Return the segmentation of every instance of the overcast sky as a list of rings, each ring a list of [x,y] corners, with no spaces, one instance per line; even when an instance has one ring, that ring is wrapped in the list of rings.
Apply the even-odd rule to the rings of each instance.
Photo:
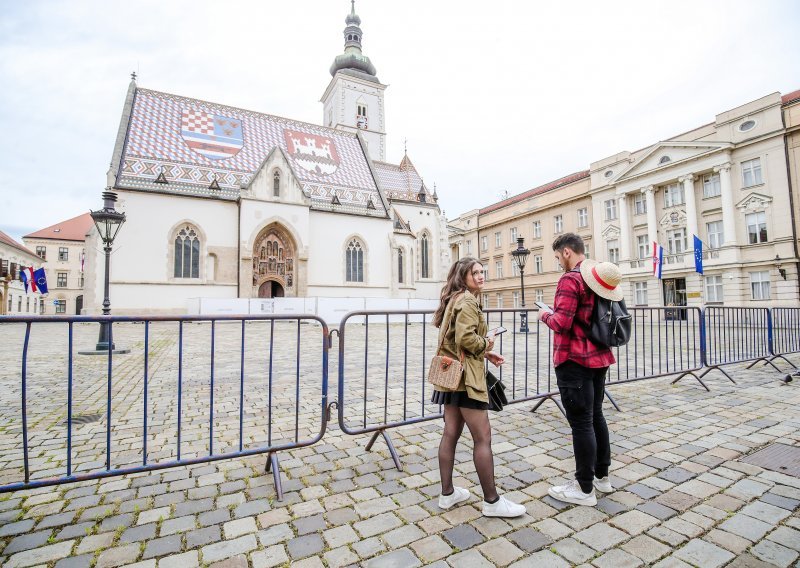
[[[429,186],[436,182],[441,205],[449,217],[495,202],[507,190],[510,196],[587,167],[590,163],[623,150],[636,150],[713,120],[716,114],[773,92],[800,89],[800,2],[793,0],[618,2],[428,0],[356,0],[356,10],[362,20],[364,53],[372,60],[386,89],[388,160],[397,163],[402,158],[404,140],[408,138],[408,153]],[[342,29],[351,4],[346,0],[162,1],[63,0],[26,2],[3,1],[0,28],[0,228],[19,240],[22,235],[99,207],[131,70],[139,73],[138,86],[321,124],[321,96],[331,78],[328,71],[333,58],[343,51]]]

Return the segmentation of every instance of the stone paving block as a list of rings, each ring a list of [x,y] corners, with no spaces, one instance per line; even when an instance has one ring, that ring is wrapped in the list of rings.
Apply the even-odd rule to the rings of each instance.
[[[648,535],[662,542],[674,547],[683,543],[689,540],[687,536],[669,529],[662,525],[653,528],[646,532]]]
[[[181,541],[182,539],[180,534],[176,534],[148,541],[143,554],[143,558],[159,557],[176,553],[181,550]]]
[[[539,531],[554,540],[558,540],[573,533],[572,529],[553,519],[546,519],[534,523],[534,527]]]
[[[756,542],[762,538],[765,534],[774,528],[771,524],[750,517],[741,513],[737,513],[718,527],[721,529],[740,536],[752,542]]]
[[[91,565],[94,559],[94,554],[84,554],[86,555],[71,556],[63,558],[56,563],[54,568],[85,568]]]
[[[258,530],[254,516],[240,519],[227,522],[223,526],[223,530],[226,540],[231,540],[245,534],[254,533]]]
[[[201,551],[204,562],[213,562],[249,552],[257,548],[257,544],[255,536],[251,534],[233,540],[225,541],[205,546]]]
[[[285,524],[275,525],[267,529],[260,531],[257,535],[259,542],[264,546],[268,546],[289,540],[289,539],[294,538],[295,535],[289,525],[284,523]]]
[[[250,516],[256,516],[267,511],[271,508],[269,501],[266,499],[259,499],[257,500],[245,502],[234,509],[233,514],[234,518],[240,518]],[[285,494],[285,500],[287,500],[291,494]],[[322,512],[321,510],[316,512]]]
[[[156,526],[155,522],[147,525],[140,525],[129,528],[124,531],[120,537],[119,541],[122,543],[128,543],[139,542],[154,538],[156,534]]]
[[[783,567],[790,566],[798,559],[798,551],[769,540],[763,540],[752,547],[751,552],[754,556],[770,564]]]
[[[287,547],[289,555],[293,560],[315,555],[323,551],[324,547],[324,543],[319,534],[311,534],[291,539],[287,543]]]
[[[726,568],[774,568],[775,565],[763,561],[755,557],[748,553],[744,553],[736,557],[734,561],[727,565]]]
[[[426,563],[445,558],[451,554],[452,550],[451,546],[438,535],[431,535],[410,544],[410,547],[419,559]]]
[[[424,532],[414,525],[404,525],[385,533],[382,537],[383,540],[391,549],[400,548],[427,536]]]
[[[158,568],[196,568],[200,565],[198,551],[194,550],[190,550],[189,552],[164,557],[158,560]]]
[[[639,510],[633,510],[617,516],[609,520],[609,524],[623,530],[629,534],[634,536],[644,532],[651,527],[658,525],[660,520]]]
[[[553,544],[549,549],[555,552],[562,557],[574,564],[585,562],[594,557],[597,553],[595,550],[579,542],[573,538],[565,538]]]
[[[504,537],[499,537],[486,542],[478,546],[478,550],[490,561],[499,566],[506,566],[524,555],[524,552]]]
[[[606,550],[615,546],[629,537],[625,533],[605,523],[599,523],[575,534],[575,538],[598,551]]]
[[[164,521],[161,525],[160,532],[160,536],[165,536],[185,532],[196,528],[196,521],[195,517],[190,515]]]
[[[140,512],[137,518],[137,524],[141,525],[159,521],[161,519],[165,520],[171,518],[171,511],[170,507],[161,507]]]
[[[761,496],[760,500],[766,503],[791,511],[796,510],[800,504],[800,500],[786,497],[776,494],[778,493],[769,492]]]
[[[520,560],[510,565],[510,568],[570,568],[570,564],[565,560],[548,550],[542,550]]]
[[[693,539],[675,553],[676,557],[690,564],[710,568],[715,568],[726,564],[734,559],[734,555],[730,552],[706,541],[698,539]]]
[[[576,531],[581,530],[589,526],[607,519],[607,515],[593,507],[587,507],[577,506],[555,516],[555,519]]]
[[[140,551],[140,546],[134,543],[108,549],[102,552],[99,556],[94,568],[111,568],[133,563],[138,558]]]
[[[275,545],[251,553],[251,559],[253,568],[271,568],[277,566],[281,566],[289,562],[289,558],[286,553],[285,549],[283,545]]]
[[[649,565],[670,553],[672,548],[646,535],[640,535],[621,545],[622,549],[643,561],[644,563]]]
[[[636,509],[661,520],[666,520],[678,514],[676,511],[662,504],[654,502],[645,502],[647,503],[642,503],[636,506]]]
[[[662,494],[655,499],[656,502],[680,512],[686,511],[700,502],[701,498],[690,495],[673,489],[667,492]]]
[[[352,548],[362,559],[371,557],[381,552],[386,550],[386,547],[380,539],[376,537],[372,537],[357,541],[352,544]]]
[[[800,531],[791,528],[786,526],[780,526],[766,537],[770,540],[778,543],[784,546],[791,548],[800,552]]]
[[[87,552],[91,552],[111,546],[115,536],[113,532],[107,532],[95,535],[91,535],[81,539],[76,550],[79,555]]]
[[[346,524],[341,526],[324,531],[322,535],[330,548],[337,548],[359,540],[358,534],[353,530],[351,526]]]
[[[326,552],[324,555],[325,564],[330,568],[339,568],[347,566],[356,566],[360,558],[357,555],[346,547],[341,547]]]
[[[733,533],[718,529],[713,529],[703,536],[704,539],[710,542],[728,550],[737,555],[739,555],[750,547],[752,543],[746,539]]]
[[[655,564],[653,568],[692,568],[692,565],[685,562],[674,556],[670,556],[662,560]]]
[[[410,568],[422,566],[422,564],[409,548],[402,548],[376,557],[370,560],[366,564],[366,568]]]
[[[745,501],[749,501],[759,497],[769,490],[772,486],[772,484],[763,483],[750,479],[742,479],[725,490],[725,494]]]
[[[193,549],[197,548],[222,540],[221,533],[219,526],[210,526],[190,531],[185,534],[187,549]]]
[[[353,527],[364,538],[384,533],[403,524],[393,513],[385,513],[369,519],[355,523]]]
[[[441,536],[444,538],[454,547],[461,550],[465,550],[484,542],[485,538],[473,527],[467,524],[463,524],[454,527],[443,532]]]
[[[3,537],[25,533],[29,532],[33,528],[35,521],[29,519],[0,526],[0,537]]]
[[[599,568],[637,568],[644,565],[641,559],[621,549],[615,548],[607,552],[593,561],[593,565]]]
[[[757,499],[739,510],[739,513],[755,518],[773,525],[777,525],[786,518],[790,516],[790,511],[780,507],[766,503]]]
[[[302,535],[320,531],[327,528],[327,524],[322,514],[314,515],[314,516],[299,518],[292,523],[298,535]]]
[[[198,514],[197,516],[197,524],[202,527],[220,524],[228,521],[231,518],[230,511],[223,509],[208,511]]]
[[[453,555],[447,558],[446,561],[451,567],[467,567],[465,566],[480,568],[492,568],[495,566],[476,550],[467,550]]]
[[[3,555],[7,556],[21,551],[39,547],[46,543],[52,534],[51,529],[18,536],[11,540],[3,550]]]
[[[257,519],[258,523],[263,529],[276,524],[286,523],[292,520],[287,508],[283,507],[282,508],[274,509],[258,515]]]

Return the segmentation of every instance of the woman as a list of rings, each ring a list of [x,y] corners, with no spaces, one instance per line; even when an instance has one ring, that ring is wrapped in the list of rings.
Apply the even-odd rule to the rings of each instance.
[[[487,325],[477,298],[484,284],[483,266],[475,258],[467,257],[459,260],[450,269],[446,283],[442,290],[440,304],[433,317],[433,324],[440,329],[439,336],[440,354],[463,360],[464,371],[458,386],[453,391],[435,385],[432,402],[444,405],[444,428],[438,456],[442,491],[439,500],[439,506],[445,510],[470,498],[470,492],[466,489],[453,486],[452,476],[454,465],[456,446],[465,425],[469,428],[474,443],[473,460],[481,484],[484,500],[482,508],[484,516],[513,517],[523,515],[526,511],[524,506],[512,502],[498,494],[495,486],[490,424],[488,414],[488,396],[484,363],[484,359],[499,367],[505,361],[501,355],[491,352],[494,342],[493,337],[487,337]]]

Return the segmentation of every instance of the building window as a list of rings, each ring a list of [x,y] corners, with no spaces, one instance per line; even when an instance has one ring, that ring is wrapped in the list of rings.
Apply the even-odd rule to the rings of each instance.
[[[743,187],[748,187],[761,184],[762,182],[762,176],[761,171],[760,158],[756,158],[741,163],[742,175],[742,181]]]
[[[545,301],[544,300],[544,293],[543,289],[536,289],[535,291],[535,295],[536,301],[541,302]]]
[[[516,243],[518,236],[518,232],[516,227],[510,229],[510,234],[511,242],[512,244]]]
[[[66,300],[56,300],[55,307],[55,313],[58,314],[65,314],[66,312]]]
[[[619,242],[617,239],[607,240],[608,261],[615,264],[619,264]]]
[[[637,237],[638,259],[645,259],[650,258],[651,254],[648,240],[650,236],[646,235],[638,235]]]
[[[588,208],[582,208],[578,210],[578,227],[583,228],[588,227]]]
[[[496,278],[503,278],[503,270],[502,261],[496,261],[495,266]]]
[[[518,291],[514,291],[512,294],[513,302],[513,308],[518,309],[520,306],[520,296]]]
[[[482,238],[481,236],[481,250],[483,251],[487,251],[488,249],[488,238],[487,236],[483,236]]]
[[[430,278],[431,271],[430,268],[429,239],[427,234],[423,234],[421,241],[421,278]]]
[[[703,176],[703,194],[705,198],[715,197],[721,195],[721,186],[719,174],[707,174]]]
[[[58,258],[59,261],[68,261],[69,254],[68,253],[68,248],[66,247],[59,247]]]
[[[44,298],[40,298],[39,303],[39,315],[44,314],[45,310]]]
[[[765,212],[746,214],[746,222],[748,233],[748,240],[749,244],[754,244],[767,242],[767,233]]]
[[[605,213],[605,220],[613,220],[617,218],[616,207],[616,199],[612,199],[604,201]]]
[[[13,297],[12,295],[9,295],[8,300],[8,306],[7,311],[10,313],[12,311],[12,307]]]
[[[36,248],[36,252],[37,256],[41,258],[42,260],[46,260],[46,247],[44,246],[37,246]]]
[[[174,278],[199,278],[200,240],[195,230],[191,226],[186,226],[180,230],[175,239],[174,244]]]
[[[669,230],[666,232],[668,244],[668,254],[672,255],[681,254],[685,252],[687,248],[687,241],[686,230],[684,227],[679,229]]]
[[[722,220],[706,223],[708,239],[708,245],[710,249],[720,248],[724,242],[723,225]]]
[[[661,165],[667,163],[671,161],[671,159],[670,157],[665,155],[660,158],[659,163]]]
[[[542,255],[535,255],[534,258],[534,262],[535,272],[538,273],[542,273],[543,271],[543,259]]]
[[[359,129],[367,129],[368,125],[367,112],[367,106],[362,103],[357,103],[357,109],[356,124]]]
[[[647,206],[646,197],[643,193],[638,193],[634,195],[634,215],[647,214]]]
[[[468,256],[472,255],[472,242],[471,240],[467,240],[466,243],[466,253]]]
[[[85,281],[85,277],[84,273],[81,273],[80,275],[79,282],[79,286],[80,288],[84,288]]]
[[[30,311],[30,297],[26,297],[26,313],[29,313]]]
[[[562,232],[563,230],[563,216],[561,215],[556,215],[554,218],[554,232],[557,234]]]
[[[398,282],[402,284],[404,281],[404,255],[402,249],[398,249]]]
[[[533,237],[536,238],[541,238],[542,234],[541,227],[541,222],[539,221],[534,221],[533,224]]]
[[[753,300],[770,300],[770,284],[769,271],[760,271],[758,272],[751,272],[750,275],[751,291]]]
[[[497,248],[501,247],[502,241],[501,232],[495,232],[495,248]]]
[[[708,303],[723,303],[723,286],[722,275],[709,275],[704,278],[706,295],[705,301]]]
[[[511,263],[512,271],[512,276],[517,277],[515,276],[520,276],[520,270],[518,264],[512,259]]]
[[[58,272],[57,275],[57,287],[62,288],[68,287],[67,286],[67,273],[65,272]]]
[[[671,207],[683,204],[685,200],[685,196],[683,188],[683,184],[673,183],[664,187],[664,195],[665,207]]]
[[[482,307],[487,308],[489,307],[489,298],[488,294],[483,294],[482,297]]]
[[[640,281],[638,282],[634,282],[634,299],[635,305],[648,305],[647,281]]]
[[[363,269],[364,263],[364,251],[361,243],[357,240],[353,238],[348,245],[346,252],[346,281],[351,282],[364,282],[364,273]]]
[[[503,307],[503,299],[502,295],[498,293],[496,296],[497,303],[497,307],[498,309],[502,309]]]
[[[276,170],[273,175],[273,197],[280,197],[280,172]]]

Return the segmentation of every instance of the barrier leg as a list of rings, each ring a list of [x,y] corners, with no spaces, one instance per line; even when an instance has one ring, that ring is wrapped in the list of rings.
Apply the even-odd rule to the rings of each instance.
[[[680,381],[684,376],[690,375],[694,377],[703,387],[708,393],[710,390],[707,386],[701,379],[707,372],[714,368],[719,368],[717,367],[712,367],[703,372],[699,377],[693,372],[689,371],[685,372],[670,383],[673,385]]]
[[[545,396],[538,400],[534,407],[529,411],[534,414],[540,406],[547,400],[551,400],[558,408],[566,418],[566,413],[561,402],[552,396]]]
[[[609,390],[605,390],[605,395],[609,401],[614,407],[616,410],[621,412],[620,408],[608,391]]]
[[[274,452],[270,452],[268,455],[268,459],[265,466],[265,472],[268,473],[272,470],[273,477],[278,501],[283,501],[283,496],[282,485],[280,476],[279,461],[278,454]]]
[[[384,429],[380,429],[375,431],[372,436],[365,449],[370,451],[374,443],[379,435],[382,435],[386,443],[392,458],[398,471],[404,471],[398,455],[390,437]]]

